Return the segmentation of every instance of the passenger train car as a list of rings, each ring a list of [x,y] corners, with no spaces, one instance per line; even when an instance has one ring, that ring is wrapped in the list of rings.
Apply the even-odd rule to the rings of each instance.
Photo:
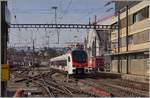
[[[96,56],[94,57],[89,57],[88,60],[88,68],[89,68],[95,71],[97,69],[101,71],[104,71],[105,68],[104,63],[104,57],[102,56]]]
[[[80,49],[76,49],[74,50],[73,50],[63,55],[50,59],[50,66],[53,68],[65,71],[66,72],[71,75],[72,74],[84,74],[84,68],[87,67],[88,61],[87,54],[84,50]]]

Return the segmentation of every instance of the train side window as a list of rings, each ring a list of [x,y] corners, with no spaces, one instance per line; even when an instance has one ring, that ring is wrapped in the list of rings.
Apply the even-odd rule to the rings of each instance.
[[[70,57],[68,57],[68,62],[70,62]]]

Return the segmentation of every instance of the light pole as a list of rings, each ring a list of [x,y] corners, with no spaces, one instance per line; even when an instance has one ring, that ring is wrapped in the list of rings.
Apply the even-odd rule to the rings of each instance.
[[[58,7],[57,6],[53,6],[52,9],[54,9],[55,13],[55,24],[57,24],[57,15],[56,11]]]
[[[57,26],[57,11],[58,7],[57,6],[53,6],[52,9],[54,9],[55,13],[55,23]],[[58,37],[58,45],[59,43],[59,33],[57,27],[56,30]]]

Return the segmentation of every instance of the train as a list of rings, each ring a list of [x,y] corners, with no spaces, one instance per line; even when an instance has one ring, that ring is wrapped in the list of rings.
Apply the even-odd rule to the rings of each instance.
[[[104,56],[96,56],[94,57],[89,57],[88,60],[88,65],[87,70],[90,71],[88,70],[92,71],[96,71],[99,70],[100,71],[104,71],[105,70],[104,61]]]
[[[73,50],[72,50],[65,54],[60,56],[55,57],[50,59],[49,64],[50,62],[50,67],[57,69],[62,70],[66,72],[67,72],[68,75],[77,74],[84,74],[85,68],[87,67],[88,63],[88,59],[86,51],[85,51],[82,49],[75,49]]]

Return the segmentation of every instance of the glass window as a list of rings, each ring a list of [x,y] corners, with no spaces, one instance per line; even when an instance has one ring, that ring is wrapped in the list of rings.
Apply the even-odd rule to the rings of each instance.
[[[121,58],[121,60],[126,60],[126,56],[124,55],[122,55]]]
[[[85,63],[87,58],[87,55],[85,51],[84,51],[78,50],[80,51],[74,51],[72,52],[73,60],[74,61],[78,62],[79,63]]]
[[[129,55],[129,60],[132,59],[136,59],[136,54],[133,54]]]
[[[133,44],[133,35],[129,35],[128,38],[128,44]]]
[[[133,17],[133,23],[137,22],[141,20],[142,20],[143,17],[141,12],[138,12],[134,14]]]
[[[138,44],[148,42],[149,40],[149,30],[145,30],[145,31],[140,32],[133,35],[133,38],[134,44]]]
[[[112,59],[113,60],[118,60],[118,57],[117,56],[113,56]]]
[[[126,37],[122,37],[121,39],[120,37],[120,47],[125,47],[126,45]]]
[[[111,42],[111,48],[114,49],[112,48],[117,48],[118,47],[118,43],[117,39],[113,40]]]
[[[149,54],[144,54],[144,58],[149,58]]]
[[[143,59],[144,58],[144,54],[137,54],[136,59]]]
[[[122,28],[126,27],[126,18],[124,18],[120,20],[120,28]]]
[[[140,21],[149,17],[149,6],[148,6],[144,8],[134,14],[133,15],[133,23]]]

